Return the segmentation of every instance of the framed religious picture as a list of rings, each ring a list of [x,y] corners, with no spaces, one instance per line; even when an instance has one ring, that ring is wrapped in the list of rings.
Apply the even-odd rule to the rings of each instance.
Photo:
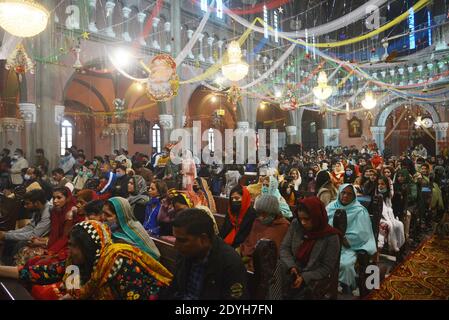
[[[363,131],[362,124],[362,120],[358,118],[355,116],[354,116],[349,120],[348,121],[348,130],[349,134],[348,134],[350,138],[357,138],[362,136]]]
[[[141,118],[134,121],[134,144],[149,144],[150,142],[150,122],[145,119],[142,114]]]

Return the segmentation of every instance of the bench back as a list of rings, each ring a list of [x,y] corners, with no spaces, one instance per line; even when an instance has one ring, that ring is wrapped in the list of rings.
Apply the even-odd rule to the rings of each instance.
[[[0,300],[34,300],[30,293],[25,289],[19,281],[14,279],[0,278]]]
[[[4,231],[13,230],[16,226],[16,222],[18,218],[18,213],[22,206],[19,200],[9,198],[3,195],[0,195],[0,230]]]

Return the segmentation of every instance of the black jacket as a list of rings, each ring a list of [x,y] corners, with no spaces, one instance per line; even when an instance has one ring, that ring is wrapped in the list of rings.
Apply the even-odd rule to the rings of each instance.
[[[240,244],[244,242],[248,236],[251,230],[253,222],[257,218],[255,209],[251,206],[248,210],[237,233],[233,243],[232,247],[236,248],[240,246]],[[226,214],[225,220],[222,227],[220,231],[220,236],[223,240],[230,233],[233,228],[232,224],[229,218],[229,214]]]
[[[112,189],[112,196],[115,197],[119,197],[128,198],[129,195],[128,190],[128,183],[130,178],[129,175],[125,174],[124,176],[117,178],[117,179],[113,188]]]
[[[222,239],[215,237],[208,259],[203,280],[202,287],[199,300],[231,300],[248,299],[247,274],[245,267],[240,257],[234,249],[226,244]],[[166,299],[182,299],[186,295],[187,285],[191,263],[191,260],[185,257],[177,256],[176,267],[173,282],[165,293],[161,293],[161,298]]]

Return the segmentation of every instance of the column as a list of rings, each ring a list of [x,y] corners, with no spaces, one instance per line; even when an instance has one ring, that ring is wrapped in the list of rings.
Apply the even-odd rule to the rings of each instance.
[[[116,125],[118,136],[119,148],[123,148],[126,150],[128,150],[128,134],[130,125],[127,123],[120,123]]]
[[[139,44],[143,46],[146,46],[146,42],[144,38],[143,31],[144,33],[144,23],[146,16],[146,14],[142,12],[139,12],[137,15],[137,20],[138,18],[140,32],[139,39]]]
[[[203,53],[203,42],[204,34],[200,34],[198,39],[200,47],[200,53],[198,57],[199,61],[204,62],[205,62],[205,59]]]
[[[24,121],[25,127],[25,133],[26,141],[25,150],[24,150],[28,160],[31,161],[32,156],[35,149],[34,146],[34,140],[35,134],[34,129],[34,125],[36,122],[36,105],[32,103],[19,103],[20,112]]]
[[[190,29],[188,29],[187,32],[188,41],[190,41],[194,33],[194,31]],[[194,59],[194,56],[191,50],[188,54],[188,56],[190,59]]]
[[[152,24],[154,36],[152,46],[155,49],[160,50],[160,46],[157,39],[157,34],[158,36],[157,29],[158,25],[160,21],[160,19],[156,17],[154,17],[152,21]]]
[[[97,0],[89,0],[89,19],[88,30],[91,32],[98,32],[98,30],[96,26],[96,4]]]
[[[0,144],[6,147],[12,151],[17,148],[22,148],[21,137],[21,133],[24,127],[24,121],[21,119],[5,117],[6,118],[0,118],[0,126],[3,132],[3,140]]]
[[[132,11],[131,9],[127,7],[123,7],[122,11],[123,17],[123,22],[124,30],[122,36],[123,39],[128,42],[131,42],[132,40],[129,33],[129,18],[130,14]]]
[[[382,126],[380,127],[371,127],[370,130],[372,134],[372,138],[373,138],[378,147],[380,152],[384,152],[383,151],[385,147],[384,142],[386,127]]]
[[[223,40],[219,40],[217,43],[218,49],[218,57],[219,59],[222,58],[223,54],[222,48],[223,48],[224,41]]]
[[[112,26],[113,24],[113,13],[115,5],[115,3],[111,1],[107,1],[105,5],[107,22],[106,35],[110,37],[115,37],[116,35],[114,31]]]
[[[290,144],[294,143],[295,137],[297,133],[297,127],[295,126],[287,126],[285,127],[286,131],[287,139],[287,143]]]
[[[215,62],[213,56],[213,43],[215,39],[213,39],[215,38],[211,36],[206,40],[208,40],[209,50],[209,55],[208,62],[212,64],[216,63]]]
[[[170,34],[171,28],[171,24],[170,22],[166,22],[164,25],[164,30],[166,35],[166,39],[165,50],[167,52],[171,52],[171,32]]]
[[[119,148],[120,143],[119,140],[119,136],[116,123],[110,123],[108,126],[109,134],[110,138],[111,154],[113,154],[114,150],[118,150]]]
[[[439,155],[440,151],[445,147],[449,147],[447,138],[447,134],[449,127],[449,122],[440,122],[442,123],[438,123],[434,124],[433,128],[435,129],[436,137],[435,142],[436,140],[436,155]]]
[[[159,117],[159,124],[161,125],[162,129],[162,145],[163,145],[167,144],[170,140],[170,133],[172,128],[173,130],[173,125],[174,119],[173,115],[169,114],[160,114]]]
[[[339,145],[339,135],[340,129],[336,128],[332,129],[323,129],[321,130],[323,139],[323,146],[331,146],[335,147]]]

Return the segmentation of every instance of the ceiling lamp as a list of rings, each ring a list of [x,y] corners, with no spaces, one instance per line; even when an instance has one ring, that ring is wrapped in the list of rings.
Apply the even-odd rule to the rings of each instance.
[[[365,98],[361,101],[361,103],[364,109],[370,110],[376,107],[377,102],[373,95],[374,94],[370,91],[369,91],[365,94]]]
[[[19,37],[32,37],[40,33],[45,30],[50,14],[46,8],[32,0],[8,0],[0,3],[0,26],[12,35]]]
[[[322,100],[326,100],[331,96],[333,92],[333,88],[327,84],[328,81],[326,73],[322,70],[319,74],[317,82],[319,82],[317,86],[313,88],[313,93],[317,99]]]
[[[241,80],[247,75],[249,70],[249,66],[246,62],[241,59],[242,55],[240,46],[237,41],[232,41],[229,45],[227,52],[228,57],[226,62],[222,66],[222,72],[225,77],[231,81],[236,82]]]

